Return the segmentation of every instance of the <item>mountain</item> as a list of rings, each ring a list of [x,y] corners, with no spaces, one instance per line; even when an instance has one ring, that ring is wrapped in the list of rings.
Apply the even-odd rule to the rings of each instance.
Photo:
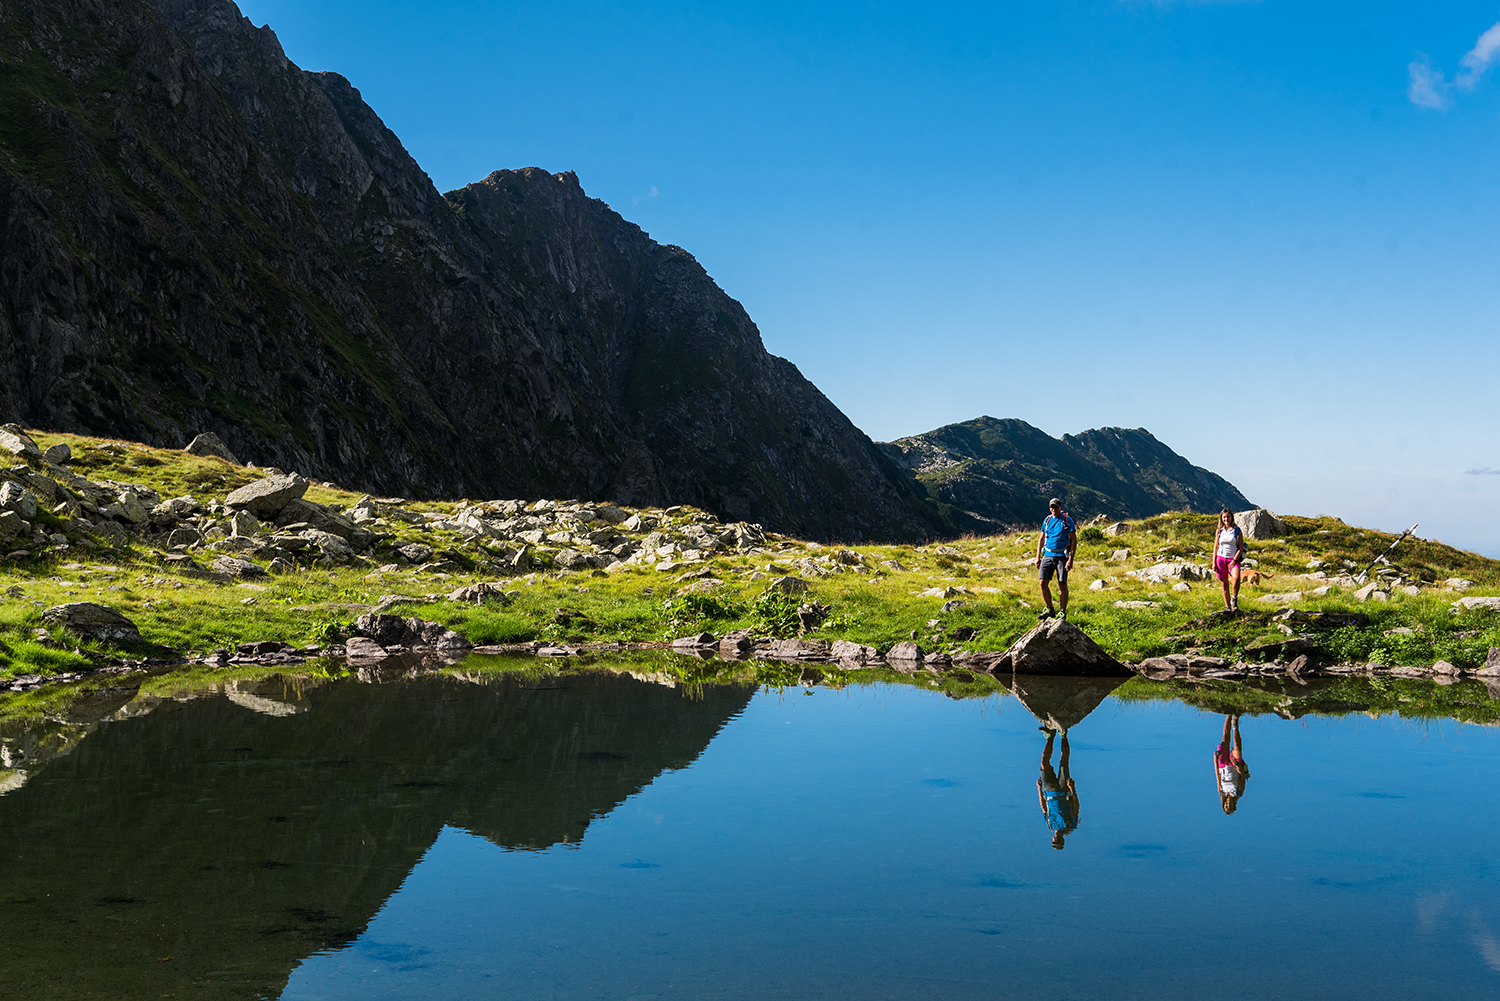
[[[660,244],[584,191],[574,174],[506,169],[444,196],[351,84],[338,74],[306,72],[287,59],[270,28],[256,28],[227,0],[57,0],[0,7],[0,420],[179,447],[201,431],[216,431],[240,457],[381,493],[422,496],[571,497],[635,504],[688,504],[811,539],[919,538],[941,533],[943,524],[919,487],[787,361],[766,352],[755,324],[684,249]]]
[[[1023,421],[984,416],[878,446],[913,473],[958,530],[985,532],[1037,522],[1045,517],[1048,498],[1059,496],[1076,519],[1083,520],[1102,514],[1118,519],[1149,516],[1171,510],[1214,512],[1226,505],[1238,511],[1253,507],[1240,491],[1219,475],[1192,464],[1143,429],[1102,428],[1056,439]]]

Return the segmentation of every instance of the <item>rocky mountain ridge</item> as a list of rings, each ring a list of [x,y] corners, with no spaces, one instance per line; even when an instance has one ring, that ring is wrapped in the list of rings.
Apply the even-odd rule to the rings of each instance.
[[[878,446],[914,475],[956,528],[987,533],[1013,526],[1030,525],[1044,517],[1048,498],[1059,496],[1076,519],[1085,520],[1102,514],[1114,519],[1146,517],[1172,510],[1215,512],[1225,505],[1239,512],[1254,507],[1237,488],[1216,474],[1191,464],[1144,429],[1103,428],[1055,438],[1021,420],[984,416]]]
[[[179,447],[201,431],[218,432],[245,459],[390,494],[418,496],[566,496],[636,505],[686,504],[815,539],[916,539],[944,533],[946,526],[917,486],[787,361],[767,354],[753,322],[684,249],[662,245],[584,192],[574,174],[503,170],[444,197],[347,79],[303,70],[287,59],[270,28],[254,28],[228,0],[62,0],[44,5],[0,4],[0,420]]]

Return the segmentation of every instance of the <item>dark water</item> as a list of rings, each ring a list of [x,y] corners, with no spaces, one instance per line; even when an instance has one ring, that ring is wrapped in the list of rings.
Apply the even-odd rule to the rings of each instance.
[[[593,674],[477,684],[436,676],[378,685],[337,682],[299,692],[269,681],[249,692],[164,703],[137,717],[31,735],[29,779],[0,798],[0,995],[9,998],[745,998],[1401,998],[1500,993],[1500,882],[1495,871],[1500,730],[1448,722],[1412,723],[1393,717],[1245,717],[1240,725],[1250,776],[1233,815],[1222,809],[1212,758],[1225,718],[1175,703],[1120,703],[1101,690],[1035,681],[1024,694],[1033,711],[1067,725],[1078,825],[1057,850],[1036,789],[1047,734],[1016,697],[963,701],[899,686],[773,691],[711,686],[692,693],[618,676]]]

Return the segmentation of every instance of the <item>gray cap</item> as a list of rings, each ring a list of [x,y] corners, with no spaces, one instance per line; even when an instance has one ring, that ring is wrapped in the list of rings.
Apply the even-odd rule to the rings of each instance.
[[[1062,501],[1058,498],[1054,497],[1049,500],[1048,505],[1050,507],[1056,506],[1057,507],[1062,507]]]

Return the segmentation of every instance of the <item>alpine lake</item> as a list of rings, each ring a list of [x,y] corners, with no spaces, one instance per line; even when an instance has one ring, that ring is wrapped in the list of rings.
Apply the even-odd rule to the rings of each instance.
[[[1295,691],[1073,679],[1011,678],[964,698],[889,679],[803,677],[774,683],[692,684],[626,660],[560,664],[476,656],[442,669],[349,673],[333,663],[233,678],[135,678],[0,724],[0,996],[9,999],[502,999],[839,998],[1195,999],[1480,997],[1500,994],[1499,736],[1484,685],[1356,679]],[[1215,764],[1229,709],[1239,709],[1228,732],[1249,773],[1227,784]]]

